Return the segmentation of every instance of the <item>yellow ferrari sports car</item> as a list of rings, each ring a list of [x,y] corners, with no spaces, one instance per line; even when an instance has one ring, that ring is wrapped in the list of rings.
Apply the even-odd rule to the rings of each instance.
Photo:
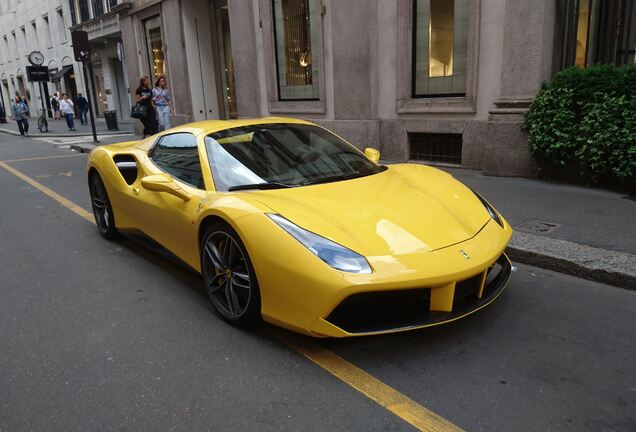
[[[149,237],[200,273],[213,306],[223,319],[239,326],[263,320],[298,332],[319,337],[345,337],[401,331],[444,323],[463,317],[489,304],[503,291],[512,271],[504,251],[512,232],[510,225],[485,199],[441,170],[418,164],[379,165],[379,151],[369,148],[362,152],[329,131],[310,122],[287,118],[267,118],[246,120],[197,122],[167,130],[144,140],[97,147],[88,160],[88,181],[94,214],[100,233],[110,240],[120,231],[137,231]]]

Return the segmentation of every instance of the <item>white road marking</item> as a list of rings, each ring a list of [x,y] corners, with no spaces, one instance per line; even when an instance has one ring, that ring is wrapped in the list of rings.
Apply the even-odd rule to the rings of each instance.
[[[46,142],[60,146],[69,146],[72,144],[76,144],[89,142],[93,142],[92,136],[77,136],[73,137],[35,137],[31,139],[43,142]],[[98,139],[104,139],[109,138],[134,136],[134,134],[120,134],[98,135]]]

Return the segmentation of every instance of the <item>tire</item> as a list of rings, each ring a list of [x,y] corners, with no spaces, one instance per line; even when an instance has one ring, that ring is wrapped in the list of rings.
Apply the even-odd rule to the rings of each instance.
[[[260,290],[251,261],[244,245],[237,233],[228,224],[219,221],[212,224],[207,228],[202,238],[200,248],[201,268],[204,285],[209,297],[217,312],[225,321],[233,325],[243,327],[253,325],[261,320],[260,304]]]
[[[41,116],[38,120],[38,128],[41,133],[49,132],[48,131],[48,123],[46,119],[42,117]]]
[[[117,232],[115,224],[113,210],[104,184],[99,174],[94,173],[90,176],[89,183],[89,188],[93,212],[98,230],[103,237],[110,240],[116,236]]]

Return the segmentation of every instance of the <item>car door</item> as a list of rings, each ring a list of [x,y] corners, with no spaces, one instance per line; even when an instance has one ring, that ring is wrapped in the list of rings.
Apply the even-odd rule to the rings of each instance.
[[[200,206],[206,195],[197,139],[192,133],[181,132],[162,136],[148,153],[148,163],[152,165],[148,171],[169,174],[180,188],[190,196],[189,201],[166,192],[160,192],[149,190],[143,186],[143,179],[139,190],[138,209],[136,216],[139,225],[145,233],[180,258],[190,264],[197,261],[197,228],[195,223]]]

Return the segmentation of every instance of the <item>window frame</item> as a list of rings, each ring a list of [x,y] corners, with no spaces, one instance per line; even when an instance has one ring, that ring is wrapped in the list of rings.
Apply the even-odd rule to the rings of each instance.
[[[414,79],[415,64],[414,39],[416,34],[414,13],[416,0],[406,0],[397,2],[398,35],[397,42],[397,89],[396,110],[398,114],[437,113],[476,113],[476,100],[477,94],[480,9],[481,0],[470,0],[469,5],[468,38],[466,76],[466,87],[464,96],[438,94],[415,96]]]
[[[323,25],[324,12],[321,0],[308,0],[318,12],[317,21],[310,24],[316,26],[317,39],[316,43],[317,51],[312,53],[312,61],[317,62],[318,74],[318,99],[279,100],[278,69],[275,35],[275,29],[273,0],[259,0],[259,6],[260,22],[262,26],[263,49],[265,68],[268,109],[270,113],[317,114],[326,114],[325,88],[324,46]]]
[[[151,86],[154,87],[154,84],[158,76],[165,76],[170,75],[166,72],[167,68],[167,53],[165,48],[164,23],[160,12],[156,12],[143,17],[141,17],[141,27],[143,42],[145,46],[146,55],[148,70],[148,75],[151,82]],[[152,54],[150,50],[150,42],[148,38],[148,30],[146,26],[148,22],[155,19],[157,19],[159,23],[159,31],[161,39],[161,49],[163,60],[164,75],[159,75],[154,72],[153,65]]]
[[[177,131],[159,136],[148,151],[147,154],[148,159],[158,170],[171,176],[172,179],[197,190],[207,191],[208,189],[203,167],[203,161],[199,139],[195,134],[185,131]],[[194,139],[196,146],[196,150],[203,183],[203,189],[184,180],[167,171],[154,160],[154,155],[161,141],[166,137],[177,135],[183,135],[185,134],[190,135]]]

